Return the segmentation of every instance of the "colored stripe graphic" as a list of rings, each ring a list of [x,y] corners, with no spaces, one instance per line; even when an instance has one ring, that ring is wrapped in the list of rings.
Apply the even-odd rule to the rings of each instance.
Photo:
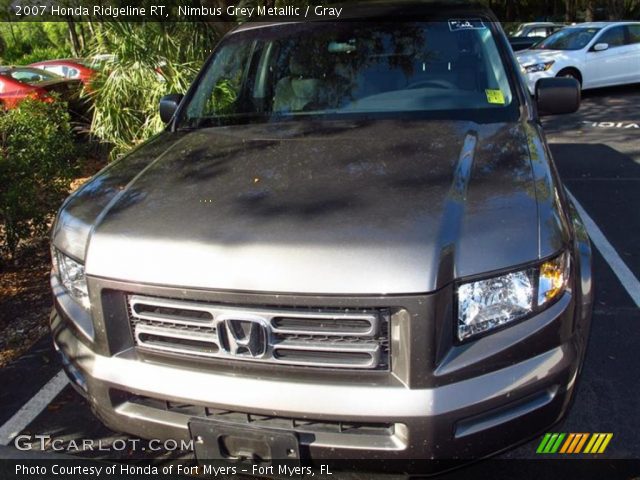
[[[580,451],[581,451],[589,436],[589,434],[585,433],[584,433],[580,435],[582,436],[579,442],[575,448],[575,451],[571,453],[580,453]]]
[[[567,452],[567,450],[573,441],[577,434],[571,433],[563,445],[559,453],[563,454]]]
[[[538,454],[542,453],[547,443],[551,436],[550,432],[549,434],[548,432],[543,438],[536,451]]]
[[[584,451],[584,453],[591,453],[591,450],[594,445],[597,441],[599,437],[599,434],[592,434],[592,435]]]
[[[605,438],[600,447],[600,448],[597,453],[602,454],[600,453],[604,453],[605,450],[611,440],[613,436],[613,434],[611,433],[607,433]]]
[[[561,444],[563,439],[564,439],[566,434],[565,433],[561,433],[558,437],[550,452],[551,453],[556,453],[558,450]]]
[[[564,454],[577,454],[582,453],[589,454],[599,454],[604,453],[613,436],[613,433],[571,433],[567,434],[563,433],[546,433],[537,448],[536,453],[541,454],[553,454],[557,453]]]
[[[556,441],[558,435],[559,434],[555,433],[551,435],[551,437],[547,443],[544,450],[543,449],[543,453],[552,453],[551,450]]]

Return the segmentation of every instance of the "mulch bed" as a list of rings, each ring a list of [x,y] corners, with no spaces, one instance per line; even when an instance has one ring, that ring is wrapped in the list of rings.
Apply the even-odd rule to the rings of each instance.
[[[46,333],[49,315],[52,305],[52,298],[49,283],[50,260],[49,245],[48,239],[35,239],[21,246],[14,265],[5,266],[0,272],[0,368],[26,351],[40,338]]]

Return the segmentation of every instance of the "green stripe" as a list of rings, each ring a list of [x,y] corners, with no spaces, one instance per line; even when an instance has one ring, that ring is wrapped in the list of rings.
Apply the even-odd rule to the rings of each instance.
[[[554,433],[551,437],[544,450],[543,453],[551,453],[551,448],[552,448],[554,444],[556,439],[557,439],[558,435],[557,433]]]
[[[551,434],[549,433],[547,433],[542,440],[537,449],[536,453],[540,454],[541,453],[542,453],[547,442],[551,436]]]
[[[561,433],[558,437],[558,438],[555,444],[552,448],[550,453],[556,453],[560,447],[563,439],[564,439],[566,434],[565,433]]]

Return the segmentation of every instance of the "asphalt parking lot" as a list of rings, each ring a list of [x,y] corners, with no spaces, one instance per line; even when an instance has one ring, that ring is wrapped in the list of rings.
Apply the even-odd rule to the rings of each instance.
[[[640,85],[585,92],[581,110],[576,114],[548,119],[544,122],[548,137],[562,180],[588,217],[587,226],[594,243],[596,298],[589,349],[574,404],[567,418],[552,430],[558,432],[612,432],[614,437],[603,455],[608,458],[640,458],[640,394],[638,342],[640,338],[640,285],[640,198]],[[24,433],[46,435],[64,440],[101,439],[104,446],[123,437],[108,430],[95,418],[81,398],[60,377],[51,381],[61,369],[47,337],[27,355],[0,371],[0,445],[12,428]],[[502,454],[501,458],[536,458],[537,438]],[[114,458],[113,452],[77,452],[82,456]],[[114,455],[127,458],[129,451],[124,449]],[[162,457],[168,452],[160,451],[153,454]]]

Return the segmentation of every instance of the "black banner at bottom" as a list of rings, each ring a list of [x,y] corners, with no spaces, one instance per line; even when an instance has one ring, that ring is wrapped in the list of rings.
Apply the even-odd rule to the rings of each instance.
[[[640,478],[640,459],[550,459],[530,460],[508,459],[491,459],[473,462],[448,460],[431,461],[423,460],[366,460],[329,460],[308,465],[284,461],[274,461],[270,463],[235,463],[215,461],[202,461],[196,465],[194,461],[143,462],[139,460],[115,463],[104,460],[62,457],[43,455],[44,459],[22,458],[0,459],[0,479],[5,480],[49,479],[92,480],[116,479],[121,480],[164,480],[182,478],[240,479],[253,477],[264,478],[329,480],[354,479],[390,479],[436,477],[446,480],[479,479],[517,479],[546,480],[559,478],[587,480],[604,479],[608,480]]]

